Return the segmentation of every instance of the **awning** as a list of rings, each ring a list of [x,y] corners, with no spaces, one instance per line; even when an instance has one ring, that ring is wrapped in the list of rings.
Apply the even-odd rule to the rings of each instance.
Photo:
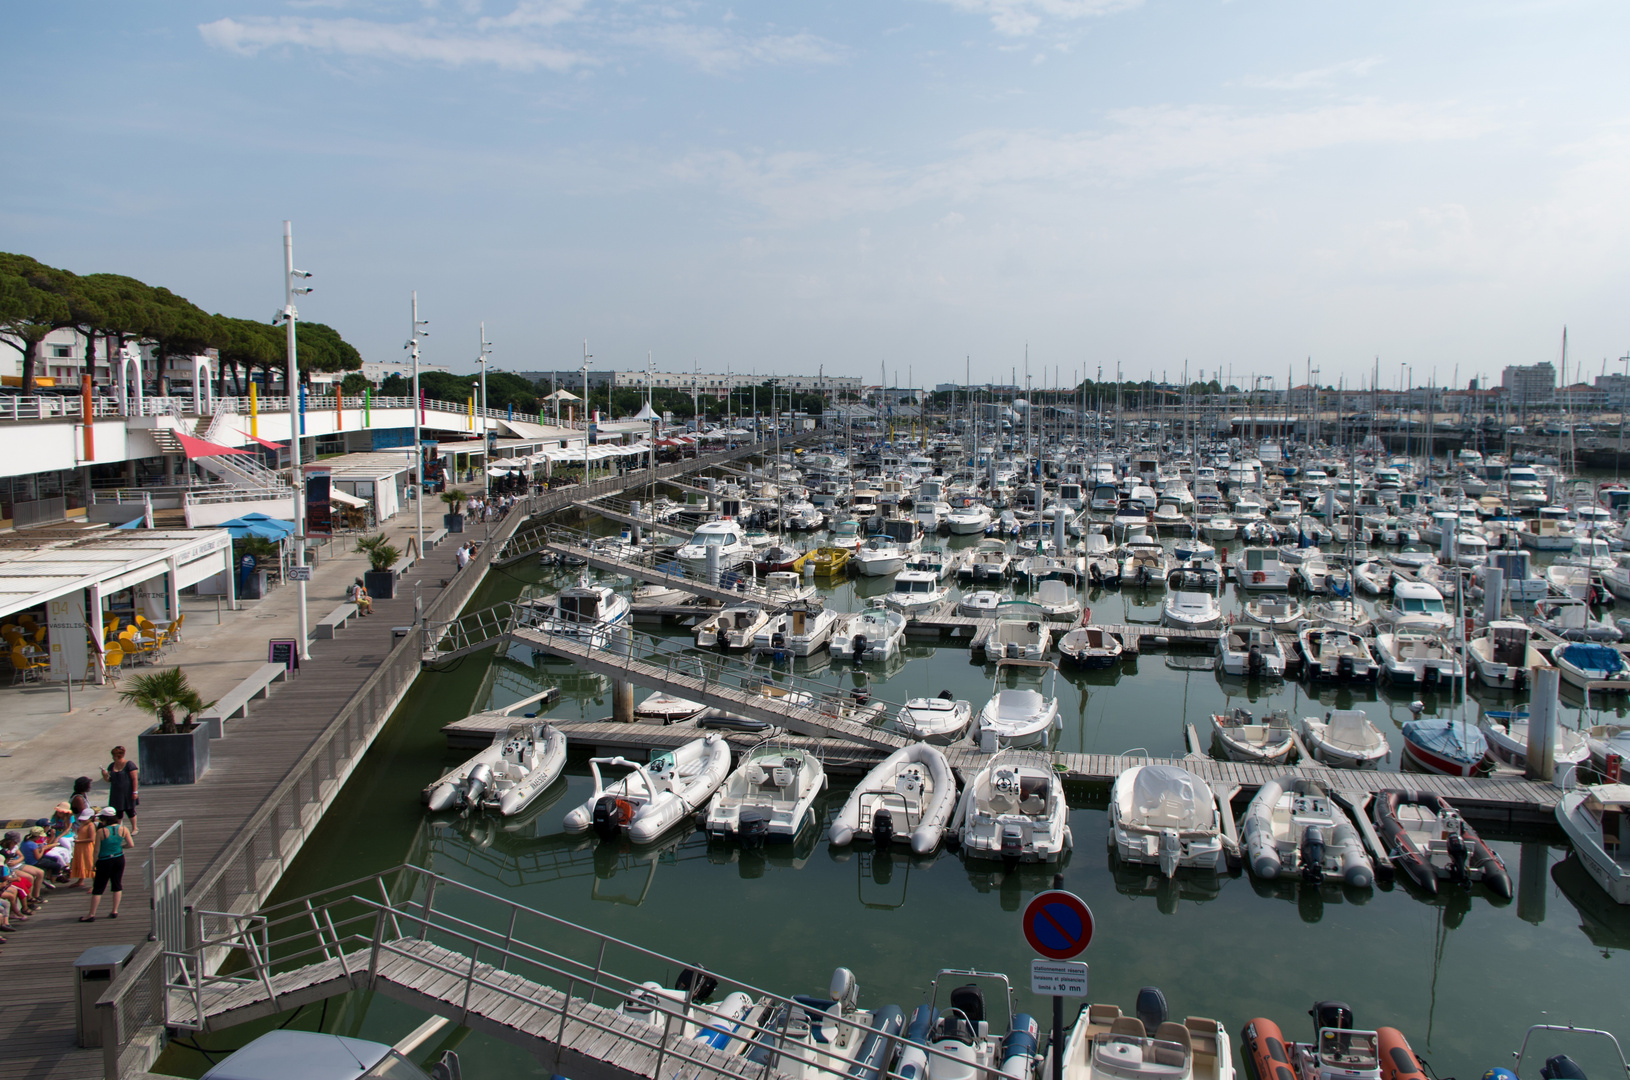
[[[265,448],[275,450],[281,450],[287,447],[287,443],[282,443],[270,441],[240,430],[240,433]]]
[[[329,496],[331,500],[351,507],[360,508],[367,506],[367,501],[331,486]]]
[[[174,431],[173,433],[182,446],[186,457],[190,460],[202,457],[229,455],[248,455],[249,451],[222,445]]]

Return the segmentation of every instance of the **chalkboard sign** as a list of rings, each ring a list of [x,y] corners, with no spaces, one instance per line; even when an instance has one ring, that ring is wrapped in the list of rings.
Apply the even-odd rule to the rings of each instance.
[[[296,639],[269,639],[269,645],[268,662],[282,665],[291,670],[299,670],[299,655]]]

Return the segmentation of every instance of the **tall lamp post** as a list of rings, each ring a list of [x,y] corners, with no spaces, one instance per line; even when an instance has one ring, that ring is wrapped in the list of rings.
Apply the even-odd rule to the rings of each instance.
[[[285,260],[285,304],[278,319],[285,325],[287,358],[286,383],[290,429],[291,471],[296,547],[296,567],[305,568],[305,515],[299,422],[299,401],[295,296],[308,294],[313,290],[301,283],[312,274],[294,269],[292,254],[292,230],[290,220],[283,221],[283,244]],[[297,582],[299,596],[298,611],[298,639],[300,659],[309,660],[307,597],[307,585],[304,574],[299,574]]]
[[[480,341],[478,359],[481,369],[480,387],[481,395],[481,437],[483,444],[484,495],[490,499],[490,460],[487,454],[487,449],[490,444],[487,434],[487,420],[488,406],[486,374],[491,351],[491,344],[485,338],[483,321],[480,325]]]
[[[585,409],[584,427],[585,439],[585,469],[582,482],[586,485],[589,481],[590,459],[590,409],[588,372],[592,356],[587,352],[588,344],[585,338],[582,369],[584,394],[583,398]]]
[[[415,499],[417,531],[415,545],[417,554],[421,557],[424,540],[423,503],[425,481],[422,442],[422,402],[420,386],[419,357],[419,339],[428,336],[428,320],[419,320],[417,313],[417,295],[416,290],[411,293],[411,312],[410,339],[403,347],[409,351],[412,367],[415,467],[414,472],[416,486]]]

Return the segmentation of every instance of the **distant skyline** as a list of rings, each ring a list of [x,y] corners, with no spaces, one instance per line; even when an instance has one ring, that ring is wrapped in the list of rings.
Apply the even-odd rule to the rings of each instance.
[[[835,374],[932,384],[953,381],[1008,382],[1028,351],[1034,385],[1124,374],[1127,379],[1272,376],[1366,385],[1378,356],[1381,382],[1497,383],[1504,365],[1556,362],[1568,326],[1569,381],[1628,370],[1630,321],[1630,78],[1620,56],[1630,20],[1623,4],[1561,0],[1316,5],[1248,0],[875,0],[871,3],[730,4],[696,0],[183,0],[156,6],[87,3],[8,6],[0,16],[8,40],[0,246],[79,272],[115,271],[168,287],[211,311],[267,320],[281,303],[281,220],[293,219],[297,265],[315,273],[301,316],[332,324],[374,362],[401,357],[412,289],[431,324],[424,359],[470,372],[484,319],[495,365],[511,370],[577,369],[586,337],[595,368],[687,370]]]

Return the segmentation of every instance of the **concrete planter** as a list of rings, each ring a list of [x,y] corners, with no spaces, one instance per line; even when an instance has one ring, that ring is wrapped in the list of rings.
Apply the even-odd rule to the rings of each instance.
[[[196,724],[191,730],[172,734],[159,734],[156,726],[138,735],[138,764],[142,786],[195,783],[207,770],[210,762],[210,731],[206,724]]]
[[[378,600],[388,600],[394,598],[394,585],[396,577],[395,571],[375,571],[369,570],[364,573],[364,584],[371,598]]]

